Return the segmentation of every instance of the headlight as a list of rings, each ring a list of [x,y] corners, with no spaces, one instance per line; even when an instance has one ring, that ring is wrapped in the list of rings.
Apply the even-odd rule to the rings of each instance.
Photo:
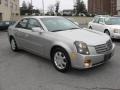
[[[77,49],[77,52],[81,54],[88,55],[91,53],[89,52],[87,44],[83,42],[79,41],[75,41],[74,43]]]
[[[119,33],[119,29],[114,29],[114,33]]]

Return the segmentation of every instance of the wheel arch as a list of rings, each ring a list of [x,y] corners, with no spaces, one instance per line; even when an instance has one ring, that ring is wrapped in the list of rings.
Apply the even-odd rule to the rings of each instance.
[[[64,46],[59,45],[55,45],[51,48],[50,53],[50,57],[52,57],[52,55],[55,49],[60,48],[66,51],[69,56],[69,51],[65,48],[64,47]]]
[[[107,29],[106,30],[105,28],[104,33],[107,31],[111,32]]]
[[[56,48],[60,48],[64,50],[68,55],[69,60],[70,64],[71,67],[72,65],[71,59],[70,55],[69,50],[60,45],[55,45],[51,48],[50,52],[50,56],[51,60],[52,58],[53,53]]]

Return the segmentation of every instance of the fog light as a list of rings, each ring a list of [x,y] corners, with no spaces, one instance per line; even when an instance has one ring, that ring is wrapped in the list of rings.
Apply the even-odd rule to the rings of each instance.
[[[92,67],[92,61],[90,60],[85,60],[84,63],[85,68],[89,68]]]

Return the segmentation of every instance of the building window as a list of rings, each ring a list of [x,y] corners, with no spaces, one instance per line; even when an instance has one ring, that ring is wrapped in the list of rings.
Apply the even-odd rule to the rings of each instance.
[[[10,6],[10,8],[13,9],[13,3],[11,1]]]
[[[1,4],[1,0],[0,0],[0,4]]]
[[[15,10],[17,10],[17,5],[15,5]]]
[[[8,0],[5,0],[5,6],[8,6]]]
[[[2,13],[0,13],[0,20],[2,20]]]

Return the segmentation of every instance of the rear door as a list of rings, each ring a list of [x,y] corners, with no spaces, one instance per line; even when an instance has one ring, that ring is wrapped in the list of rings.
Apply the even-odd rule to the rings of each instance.
[[[94,19],[91,26],[93,28],[91,29],[98,30],[98,28],[99,22],[98,24],[99,20],[99,17],[98,17]]]
[[[26,18],[24,19],[23,19],[16,25],[14,33],[16,41],[17,41],[18,45],[22,48],[26,48],[26,43],[25,36],[27,36],[26,31],[27,33],[27,29],[28,19]]]
[[[97,27],[100,32],[104,32],[105,26],[104,18],[100,18],[98,22],[98,26]]]

